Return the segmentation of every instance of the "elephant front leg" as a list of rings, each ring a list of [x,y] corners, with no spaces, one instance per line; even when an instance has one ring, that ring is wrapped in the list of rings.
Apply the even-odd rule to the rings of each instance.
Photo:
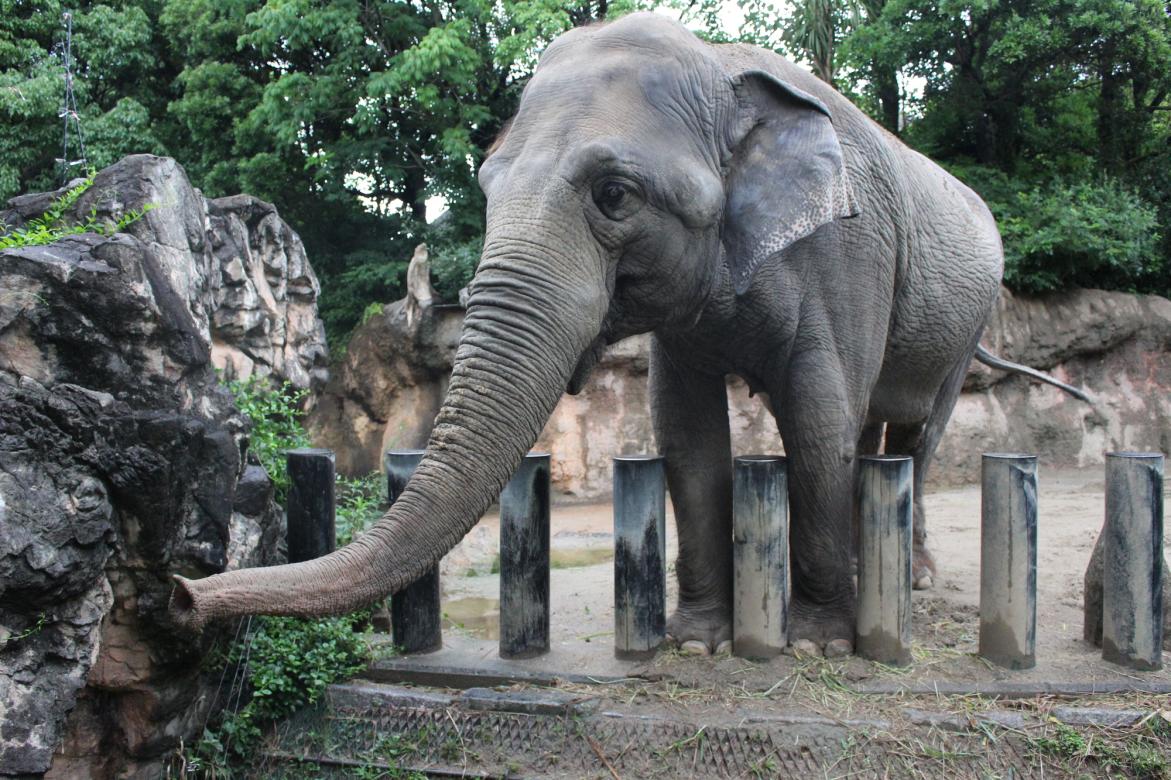
[[[789,373],[793,378],[786,388],[780,388],[772,397],[783,399],[776,410],[789,463],[790,530],[790,551],[792,580],[792,602],[790,612],[790,641],[811,640],[821,648],[832,642],[839,653],[852,648],[855,632],[855,594],[852,569],[853,543],[852,522],[858,424],[843,396],[841,379],[830,376],[808,364]]]
[[[653,424],[660,449],[666,460],[666,474],[675,514],[678,544],[676,571],[678,583],[678,603],[667,624],[667,632],[685,650],[702,653],[723,651],[731,640],[732,596],[731,446],[728,421],[726,384],[723,376],[700,374],[679,365],[656,338],[651,348],[650,379]]]

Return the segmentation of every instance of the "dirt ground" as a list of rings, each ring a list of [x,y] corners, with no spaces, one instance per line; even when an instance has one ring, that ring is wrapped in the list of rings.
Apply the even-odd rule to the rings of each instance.
[[[881,682],[914,683],[1049,682],[1171,681],[1171,670],[1137,674],[1102,661],[1099,650],[1082,641],[1082,579],[1103,519],[1104,485],[1102,469],[1051,471],[1042,468],[1039,480],[1037,667],[1027,671],[1007,671],[984,662],[976,656],[978,634],[980,490],[978,486],[929,490],[926,500],[930,545],[941,570],[932,590],[914,592],[914,664],[907,670],[895,670],[852,659],[839,670],[851,683]],[[633,674],[632,666],[613,660],[613,616],[612,517],[610,504],[554,506],[552,513],[551,652],[544,664],[567,666],[578,674]],[[442,579],[446,645],[486,657],[494,656],[498,614],[498,576],[492,572],[497,553],[498,517],[489,514],[444,561]],[[673,654],[662,654],[650,667],[667,665],[679,681],[702,686],[706,675],[723,675],[728,662],[737,666],[739,683],[748,688],[766,688],[790,658],[745,667],[736,659],[692,663]],[[668,611],[675,598],[673,518],[668,517]]]

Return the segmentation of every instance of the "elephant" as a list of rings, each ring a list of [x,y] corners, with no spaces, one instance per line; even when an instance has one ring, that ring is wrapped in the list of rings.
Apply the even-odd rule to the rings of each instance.
[[[375,528],[344,548],[314,561],[177,581],[171,607],[178,623],[197,629],[212,618],[249,613],[311,615],[349,611],[407,586],[471,530],[534,442],[563,392],[577,393],[607,345],[637,334],[652,333],[649,375],[653,426],[664,461],[678,527],[678,602],[666,628],[676,642],[711,651],[730,638],[732,586],[732,462],[725,377],[736,374],[767,399],[789,459],[792,577],[791,640],[853,643],[855,592],[851,565],[853,494],[859,455],[880,451],[914,457],[914,577],[925,586],[936,570],[927,548],[922,483],[1000,288],[1003,264],[1001,242],[991,212],[973,191],[876,124],[832,88],[773,52],[746,45],[709,45],[663,14],[639,13],[561,34],[545,50],[512,118],[477,172],[487,202],[485,243],[473,282],[449,388],[415,477]]]

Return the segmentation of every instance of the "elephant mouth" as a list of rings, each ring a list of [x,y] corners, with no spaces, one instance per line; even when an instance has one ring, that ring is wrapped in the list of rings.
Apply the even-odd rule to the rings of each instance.
[[[567,385],[567,392],[571,395],[578,395],[584,387],[593,369],[601,358],[609,342],[605,334],[597,337],[583,353],[577,363]]]

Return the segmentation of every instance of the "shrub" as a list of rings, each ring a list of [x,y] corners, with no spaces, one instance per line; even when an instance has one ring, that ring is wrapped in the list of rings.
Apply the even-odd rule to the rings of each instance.
[[[367,529],[382,516],[385,497],[385,478],[381,473],[375,472],[361,478],[349,479],[338,475],[336,485],[336,540],[339,547],[351,542],[356,535]]]
[[[236,701],[235,709],[225,711],[216,727],[208,728],[184,760],[185,765],[205,777],[231,777],[233,764],[246,762],[254,757],[266,725],[316,702],[331,682],[351,677],[365,667],[370,657],[364,635],[353,631],[354,622],[364,622],[369,616],[365,611],[341,617],[315,620],[282,617],[263,617],[256,620],[254,632],[243,642],[235,644],[228,653],[227,668],[243,669],[239,687],[227,692],[227,702]]]
[[[1031,180],[976,166],[956,167],[955,172],[981,194],[997,219],[1005,250],[1005,283],[1014,290],[1031,293],[1043,292],[1075,286],[1130,290],[1142,287],[1160,271],[1158,211],[1140,196],[1114,180],[1105,177],[1076,180],[1061,178]]]
[[[249,448],[265,469],[274,485],[276,500],[283,505],[289,486],[285,453],[289,449],[311,446],[301,425],[302,412],[300,405],[308,391],[296,387],[287,381],[275,387],[271,380],[253,375],[247,378],[230,380],[225,384],[233,396],[237,407],[251,422]]]

